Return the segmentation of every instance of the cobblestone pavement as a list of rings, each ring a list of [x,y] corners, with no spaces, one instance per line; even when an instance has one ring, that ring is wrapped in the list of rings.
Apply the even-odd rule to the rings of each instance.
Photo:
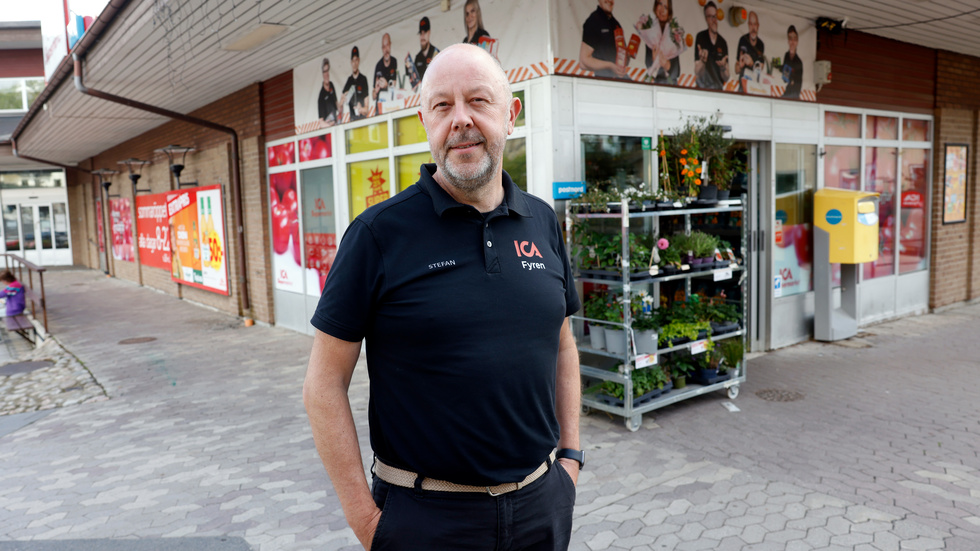
[[[932,550],[973,551],[980,546],[980,430],[975,401],[980,389],[976,341],[980,304],[868,327],[860,337],[839,344],[807,343],[753,358],[739,397],[733,401],[717,392],[647,414],[639,432],[627,432],[621,419],[594,412],[582,419],[583,444],[589,449],[589,465],[580,478],[572,550]],[[245,328],[235,318],[87,270],[52,271],[46,276],[51,330],[66,351],[103,387],[108,399],[56,406],[48,415],[0,438],[0,540],[21,541],[241,537],[255,550],[357,549],[316,453],[301,402],[301,386],[312,338],[286,330],[259,326]],[[366,440],[367,377],[360,366],[350,389],[367,462],[370,457]],[[156,337],[152,342],[118,344],[138,337]]]

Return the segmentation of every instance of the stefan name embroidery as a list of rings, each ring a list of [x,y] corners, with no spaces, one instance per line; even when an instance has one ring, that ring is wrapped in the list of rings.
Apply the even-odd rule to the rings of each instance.
[[[456,260],[445,260],[447,261],[442,261],[429,264],[428,267],[429,270],[451,266],[456,266]]]

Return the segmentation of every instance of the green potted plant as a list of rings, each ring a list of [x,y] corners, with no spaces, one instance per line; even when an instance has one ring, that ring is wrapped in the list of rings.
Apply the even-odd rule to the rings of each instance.
[[[689,355],[684,354],[677,355],[669,360],[670,371],[674,388],[678,389],[685,388],[688,376],[693,372],[694,366]]]
[[[606,297],[601,294],[596,293],[589,296],[585,301],[583,305],[584,313],[587,318],[601,321],[606,319]],[[598,350],[605,350],[606,346],[605,341],[605,330],[602,324],[589,321],[587,323],[589,334],[591,348]]]
[[[631,308],[633,319],[632,328],[634,332],[634,342],[637,354],[653,354],[657,352],[658,346],[658,322],[654,314],[655,298],[644,291],[641,291],[633,296]]]
[[[719,343],[718,349],[722,360],[719,364],[719,371],[726,370],[731,370],[736,372],[740,369],[744,356],[744,345],[740,337],[739,338],[727,339]]]
[[[705,305],[705,315],[711,326],[712,334],[716,335],[736,331],[739,326],[738,320],[740,319],[737,306],[720,298],[709,300]]]
[[[714,256],[714,252],[718,245],[718,238],[714,236],[701,231],[695,230],[688,237],[687,245],[692,252],[694,257],[692,269],[704,269],[705,265],[709,268],[713,268]]]
[[[730,375],[726,370],[718,368],[722,362],[722,357],[717,348],[694,357],[694,362],[695,368],[692,381],[704,385],[714,384],[728,379]]]
[[[647,402],[674,387],[669,378],[661,366],[650,366],[652,367],[632,371],[631,375],[633,386],[633,397],[632,401],[634,408]],[[584,391],[588,393],[594,393],[597,399],[611,405],[623,406],[625,402],[625,388],[623,384],[612,381],[605,381]],[[618,366],[611,371],[619,371],[622,366]]]

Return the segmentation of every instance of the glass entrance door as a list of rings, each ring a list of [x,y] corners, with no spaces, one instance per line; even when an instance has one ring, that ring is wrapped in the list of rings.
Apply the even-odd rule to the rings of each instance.
[[[42,266],[57,265],[70,265],[72,261],[69,233],[69,227],[66,202],[34,204],[8,204],[3,206],[3,227],[5,252],[19,255],[28,261]]]

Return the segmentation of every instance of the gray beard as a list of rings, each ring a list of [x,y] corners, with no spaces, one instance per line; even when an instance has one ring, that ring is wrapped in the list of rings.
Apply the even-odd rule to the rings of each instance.
[[[474,139],[474,135],[465,135],[446,144],[446,150],[440,153],[439,157],[434,159],[440,172],[448,183],[458,190],[469,193],[482,189],[492,181],[502,161],[502,147],[496,147],[488,141],[483,142],[486,150],[486,154],[477,168],[469,173],[464,172],[462,168],[448,160],[448,149],[460,143],[465,143]]]

